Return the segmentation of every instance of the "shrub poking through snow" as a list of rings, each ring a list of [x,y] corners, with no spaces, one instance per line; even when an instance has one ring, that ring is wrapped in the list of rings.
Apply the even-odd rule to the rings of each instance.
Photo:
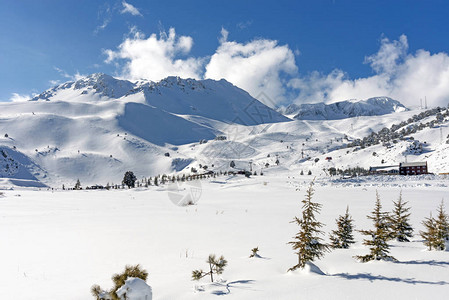
[[[370,253],[366,255],[362,256],[356,256],[357,259],[362,262],[367,262],[373,260],[382,260],[397,261],[394,257],[388,255],[389,251],[389,246],[387,242],[391,238],[390,225],[388,219],[389,218],[387,213],[381,211],[382,208],[379,195],[376,190],[376,201],[375,208],[371,214],[371,215],[366,216],[373,221],[374,225],[374,230],[359,230],[363,234],[369,237],[363,241],[363,244],[370,247]]]
[[[91,292],[94,297],[98,300],[121,300],[121,299],[116,292],[124,285],[128,278],[139,278],[146,282],[148,275],[147,271],[141,268],[139,264],[135,265],[127,265],[122,273],[112,275],[112,280],[114,284],[113,288],[109,291],[104,290],[98,285],[93,285],[91,288]]]
[[[259,250],[258,247],[254,247],[256,248],[251,249],[251,253],[252,252],[249,257],[249,258],[253,258],[254,257],[259,258],[260,256],[258,253]]]
[[[340,215],[336,220],[337,226],[337,230],[333,230],[330,235],[331,247],[335,249],[338,248],[347,249],[351,244],[355,243],[353,236],[353,220],[349,212],[349,208],[348,206],[344,215]]]
[[[401,192],[398,200],[394,202],[394,208],[392,212],[389,217],[390,223],[390,228],[392,232],[392,238],[393,238],[400,242],[409,242],[409,238],[413,237],[413,229],[409,222],[409,220],[411,213],[409,213],[410,207],[406,207],[407,203],[402,200],[402,192]]]
[[[200,269],[201,270],[194,270],[192,273],[192,279],[195,280],[199,280],[204,277],[210,274],[210,278],[211,282],[214,282],[213,275],[214,273],[219,275],[222,274],[227,264],[227,262],[223,256],[221,256],[217,259],[215,255],[216,254],[210,254],[206,262],[209,264],[209,271],[207,272],[204,271]]]
[[[324,224],[316,220],[315,214],[320,212],[321,204],[312,202],[312,197],[314,192],[313,187],[313,182],[312,182],[306,192],[306,198],[301,202],[303,203],[302,210],[302,218],[295,217],[291,223],[296,223],[300,228],[299,232],[294,236],[294,240],[287,244],[291,244],[293,249],[298,256],[298,263],[289,269],[288,271],[293,271],[299,268],[302,269],[305,267],[307,262],[311,262],[324,256],[325,252],[329,251],[329,245],[322,243],[323,238],[319,237],[324,234],[320,229]]]

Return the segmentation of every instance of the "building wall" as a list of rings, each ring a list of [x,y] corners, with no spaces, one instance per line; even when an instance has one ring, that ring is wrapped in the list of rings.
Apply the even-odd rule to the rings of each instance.
[[[413,175],[426,174],[428,173],[427,168],[427,166],[412,166],[410,167],[400,167],[400,174],[403,175]]]

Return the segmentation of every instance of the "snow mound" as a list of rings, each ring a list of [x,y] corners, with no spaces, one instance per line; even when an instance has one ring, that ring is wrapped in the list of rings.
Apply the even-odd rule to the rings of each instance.
[[[117,290],[116,294],[120,299],[135,300],[152,300],[152,288],[143,280],[139,278],[135,278],[131,277],[126,280],[124,285]]]
[[[284,112],[287,115],[294,115],[293,118],[299,120],[335,120],[363,116],[372,116],[389,114],[395,112],[400,112],[408,110],[407,108],[398,101],[392,99],[387,97],[375,97],[360,101],[348,100],[329,104],[319,103],[313,104],[289,105]]]
[[[313,274],[320,275],[326,275],[318,266],[311,262],[307,262],[304,268],[302,269],[298,269],[292,272],[295,273],[305,275]]]

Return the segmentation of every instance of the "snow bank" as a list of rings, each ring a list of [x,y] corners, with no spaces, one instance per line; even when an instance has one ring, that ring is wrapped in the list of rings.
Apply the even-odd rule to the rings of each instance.
[[[135,300],[152,300],[152,290],[150,286],[143,280],[139,278],[135,278],[131,277],[125,281],[125,284],[121,288],[117,290],[116,294],[118,295],[120,299]]]

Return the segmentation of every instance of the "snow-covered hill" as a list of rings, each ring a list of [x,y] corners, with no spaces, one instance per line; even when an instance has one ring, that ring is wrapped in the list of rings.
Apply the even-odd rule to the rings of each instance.
[[[425,114],[424,119],[414,118],[423,111],[409,111],[396,101],[384,98],[369,99],[362,104],[353,103],[340,106],[339,114],[358,115],[352,118],[334,118],[330,120],[291,120],[254,99],[249,94],[225,81],[181,79],[172,76],[159,82],[119,80],[104,74],[94,74],[77,81],[65,83],[47,91],[27,102],[0,103],[0,150],[4,151],[6,157],[0,153],[0,176],[9,183],[22,181],[20,185],[61,187],[62,185],[73,186],[78,178],[83,185],[120,183],[126,171],[131,170],[140,178],[162,174],[189,173],[192,167],[199,169],[200,165],[216,171],[228,169],[232,160],[239,169],[251,169],[256,172],[267,171],[311,172],[315,175],[325,174],[329,167],[343,168],[359,166],[365,168],[381,164],[397,164],[405,159],[407,153],[409,161],[428,160],[430,172],[449,172],[448,145],[441,137],[449,136],[449,119],[441,115]],[[360,145],[357,141],[396,123],[395,130],[403,132],[397,143]],[[363,116],[356,111],[370,112],[365,105],[376,108],[383,115]],[[424,150],[411,153],[410,146]],[[422,144],[412,145],[410,137]],[[421,129],[415,133],[409,126]],[[429,125],[423,127],[421,122]]]
[[[64,183],[70,185],[78,178],[85,184],[120,182],[123,173],[128,170],[133,170],[136,174],[147,176],[170,172],[180,169],[179,163],[193,160],[178,151],[177,146],[205,140],[212,140],[231,124],[254,125],[265,123],[289,121],[289,119],[261,103],[242,90],[223,80],[219,81],[208,80],[200,81],[170,77],[159,82],[141,81],[133,83],[125,80],[120,80],[104,74],[94,74],[74,82],[68,82],[50,89],[26,102],[0,103],[0,146],[8,153],[16,153],[18,166],[32,166],[31,162],[43,170],[38,171],[28,168],[29,174],[12,170],[7,162],[2,163],[1,177],[34,180],[53,186],[59,186]]]
[[[168,77],[158,82],[143,80],[135,82],[117,79],[105,74],[93,74],[74,82],[67,82],[46,91],[34,97],[31,101],[62,101],[96,103],[115,99],[128,100],[129,96],[141,95],[140,103],[174,114],[201,116],[215,120],[246,125],[252,125],[275,122],[288,121],[289,119],[253,98],[246,92],[223,79],[219,81],[207,80],[182,79],[178,77]]]
[[[302,105],[291,104],[283,110],[284,114],[291,116],[295,119],[300,120],[333,120],[349,118],[361,116],[372,116],[389,114],[395,112],[399,112],[408,110],[400,102],[387,97],[376,97],[361,101],[351,100],[343,101],[330,104],[319,103],[313,104],[300,104]]]

